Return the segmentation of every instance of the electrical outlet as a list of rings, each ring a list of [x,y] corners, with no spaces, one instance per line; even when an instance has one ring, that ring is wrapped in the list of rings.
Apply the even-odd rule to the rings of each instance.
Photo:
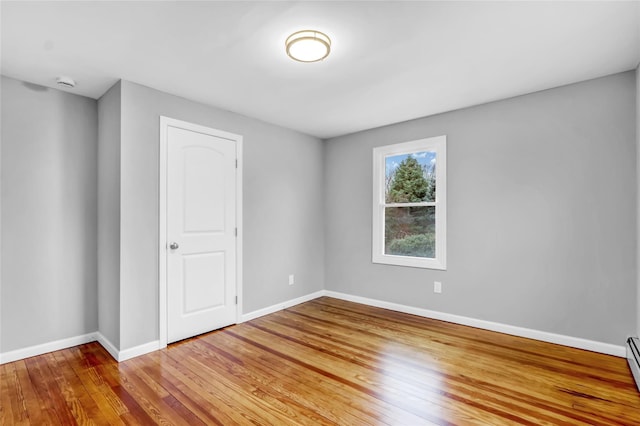
[[[434,281],[434,293],[442,293],[442,283],[437,281]]]
[[[294,275],[290,273],[288,281],[289,285],[294,285],[295,281],[294,279]]]

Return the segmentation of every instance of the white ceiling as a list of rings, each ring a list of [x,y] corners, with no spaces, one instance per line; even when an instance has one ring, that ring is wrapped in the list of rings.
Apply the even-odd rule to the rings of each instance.
[[[324,138],[330,137],[541,90],[636,68],[640,59],[640,2],[487,2],[401,1],[247,2],[163,2],[159,1],[125,2],[1,2],[1,74],[54,88],[57,75],[69,75],[78,82],[72,92],[97,99],[120,78]],[[284,40],[292,31],[315,28],[328,34],[333,42],[331,55],[324,62],[309,64],[294,62],[285,55]]]

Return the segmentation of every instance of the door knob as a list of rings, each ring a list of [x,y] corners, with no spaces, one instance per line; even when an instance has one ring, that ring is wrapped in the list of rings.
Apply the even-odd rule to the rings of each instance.
[[[175,250],[179,248],[179,244],[176,242],[171,242],[169,246],[169,247],[171,250]]]

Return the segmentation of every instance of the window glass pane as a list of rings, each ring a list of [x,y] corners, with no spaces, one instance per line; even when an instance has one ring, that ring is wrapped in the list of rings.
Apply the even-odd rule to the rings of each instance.
[[[435,201],[436,189],[436,153],[431,151],[422,151],[413,153],[387,156],[385,158],[385,203],[397,203],[420,202],[426,201],[431,202]]]
[[[418,207],[385,207],[385,254],[394,255],[429,258],[435,258],[435,206],[420,206]]]

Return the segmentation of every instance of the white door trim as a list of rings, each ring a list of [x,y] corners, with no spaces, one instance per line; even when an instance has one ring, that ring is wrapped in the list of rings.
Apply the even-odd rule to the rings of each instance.
[[[167,142],[168,128],[172,126],[216,136],[236,142],[236,157],[238,161],[236,172],[236,218],[237,230],[236,253],[236,292],[238,299],[236,310],[236,323],[241,322],[243,294],[242,296],[243,280],[242,271],[243,235],[242,212],[242,190],[243,186],[242,179],[243,173],[242,148],[243,136],[175,119],[160,115],[160,144],[159,167],[159,238],[158,243],[159,265],[158,275],[159,279],[158,290],[159,314],[158,319],[159,323],[159,349],[167,347],[167,242],[167,171],[168,151]]]

